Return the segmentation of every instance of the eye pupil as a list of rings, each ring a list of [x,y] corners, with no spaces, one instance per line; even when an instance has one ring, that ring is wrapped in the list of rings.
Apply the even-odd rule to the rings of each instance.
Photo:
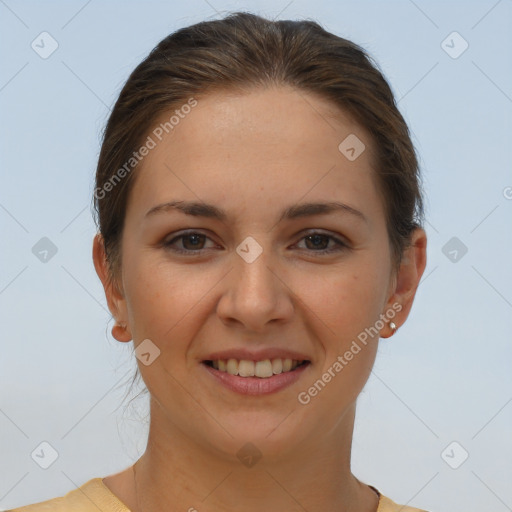
[[[192,234],[185,236],[183,239],[184,242],[193,240],[191,244],[189,244],[193,247],[196,247],[202,243],[200,242],[203,242],[204,235],[198,234]]]
[[[317,234],[313,234],[315,235],[310,235],[306,237],[307,240],[312,241],[315,248],[319,248],[320,246],[325,245],[325,241],[327,237],[325,235]],[[320,245],[317,243],[320,242]],[[324,242],[324,244],[321,243]]]

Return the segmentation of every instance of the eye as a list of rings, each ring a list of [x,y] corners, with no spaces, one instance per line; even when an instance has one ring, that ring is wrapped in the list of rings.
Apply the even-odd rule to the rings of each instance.
[[[349,249],[348,245],[338,238],[328,234],[316,231],[314,231],[309,233],[301,239],[305,241],[306,248],[311,250],[307,252],[314,252],[317,254],[324,254],[342,251]],[[332,242],[331,248],[328,246]]]
[[[204,246],[207,240],[213,241],[203,233],[192,231],[179,234],[168,241],[163,242],[163,246],[167,249],[180,254],[196,255],[200,254],[209,248]],[[312,231],[300,239],[299,243],[305,241],[306,252],[311,252],[319,255],[343,251],[349,249],[348,245],[337,237],[322,232]]]
[[[204,245],[205,241],[210,239],[204,234],[197,232],[187,232],[175,237],[170,240],[163,243],[164,247],[175,252],[185,254],[200,253],[205,250]],[[176,242],[180,242],[181,247],[175,246]]]

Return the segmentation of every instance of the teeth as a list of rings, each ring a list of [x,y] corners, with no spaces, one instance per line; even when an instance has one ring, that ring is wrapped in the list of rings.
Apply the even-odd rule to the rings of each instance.
[[[238,375],[238,361],[234,359],[229,359],[227,362],[226,369],[227,373],[231,374],[232,375]]]
[[[285,359],[283,362],[283,366],[282,371],[285,372],[292,370],[293,362],[291,359]]]
[[[272,368],[273,374],[278,374],[282,373],[283,369],[283,364],[282,359],[275,359],[273,360],[272,361]]]
[[[238,375],[242,377],[251,377],[268,378],[274,375],[294,370],[303,361],[293,360],[288,358],[284,359],[277,358],[272,360],[268,359],[256,362],[249,360],[240,360],[232,359],[211,361],[214,368],[232,375]]]
[[[238,364],[238,372],[239,376],[246,377],[254,376],[255,374],[255,365],[253,361],[243,360],[241,360]]]
[[[255,370],[254,374],[259,377],[262,378],[267,378],[273,376],[272,363],[269,359],[263,361],[259,361],[255,363]]]

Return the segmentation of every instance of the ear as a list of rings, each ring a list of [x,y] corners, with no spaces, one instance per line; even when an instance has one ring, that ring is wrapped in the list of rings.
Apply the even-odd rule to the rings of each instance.
[[[426,266],[426,252],[427,240],[425,231],[421,228],[416,228],[412,234],[410,246],[406,248],[402,256],[402,261],[390,287],[389,297],[386,303],[384,313],[393,310],[397,312],[390,322],[393,322],[397,328],[404,324],[410,312],[418,286]],[[381,334],[381,338],[387,338],[393,335],[395,331],[387,323]]]
[[[112,334],[118,341],[125,342],[131,341],[132,337],[129,328],[127,318],[128,318],[125,298],[116,281],[111,275],[108,261],[106,255],[103,237],[98,232],[93,239],[93,260],[96,272],[102,283],[109,309],[118,325],[112,328]]]

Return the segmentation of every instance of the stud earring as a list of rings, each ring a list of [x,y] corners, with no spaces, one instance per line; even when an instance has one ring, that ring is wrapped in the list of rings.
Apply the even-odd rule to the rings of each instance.
[[[392,332],[391,336],[395,334],[397,330],[397,327],[395,323],[391,321],[389,325],[392,330]]]

